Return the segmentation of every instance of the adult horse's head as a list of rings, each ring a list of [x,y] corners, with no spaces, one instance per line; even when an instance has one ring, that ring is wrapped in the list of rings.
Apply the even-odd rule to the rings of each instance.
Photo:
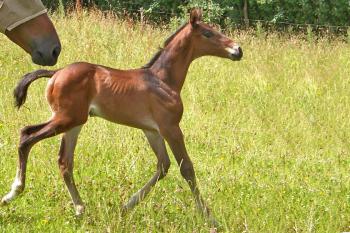
[[[4,33],[7,37],[31,55],[33,62],[40,65],[47,65],[51,66],[56,64],[61,48],[60,42],[54,27],[47,15],[47,11],[40,0],[0,0],[0,32]]]
[[[229,38],[223,34],[217,31],[206,23],[202,22],[202,10],[195,8],[190,11],[190,23],[192,26],[192,32],[195,38],[195,43],[194,47],[197,56],[208,55],[216,56],[230,59],[236,61],[241,59],[243,55],[243,52],[240,46]]]

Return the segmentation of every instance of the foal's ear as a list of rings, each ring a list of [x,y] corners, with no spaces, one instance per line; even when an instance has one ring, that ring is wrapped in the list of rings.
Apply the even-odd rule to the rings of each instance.
[[[195,27],[196,27],[199,21],[200,22],[202,19],[202,10],[198,8],[192,8],[190,12],[190,22],[194,28]]]

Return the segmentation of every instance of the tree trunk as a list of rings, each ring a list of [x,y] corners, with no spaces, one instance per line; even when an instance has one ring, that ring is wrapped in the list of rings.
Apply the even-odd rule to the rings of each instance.
[[[80,13],[82,9],[82,6],[83,0],[76,0],[75,7],[77,13]]]
[[[248,9],[248,0],[244,0],[243,10],[244,20],[245,26],[248,27],[249,25]]]

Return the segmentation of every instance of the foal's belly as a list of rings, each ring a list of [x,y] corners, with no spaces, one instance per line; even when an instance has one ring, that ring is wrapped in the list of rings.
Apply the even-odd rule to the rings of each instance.
[[[92,101],[89,108],[89,112],[90,116],[95,116],[100,117],[112,122],[137,128],[141,129],[150,130],[154,130],[159,131],[158,125],[153,118],[151,113],[149,109],[145,105],[131,99],[124,100],[122,99],[112,101],[102,100],[96,99]]]

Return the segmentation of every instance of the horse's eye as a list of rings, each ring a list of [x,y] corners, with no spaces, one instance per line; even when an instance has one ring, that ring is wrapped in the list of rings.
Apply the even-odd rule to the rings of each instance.
[[[205,36],[207,38],[209,38],[213,36],[214,35],[213,32],[209,31],[205,31],[202,33],[204,37]]]

